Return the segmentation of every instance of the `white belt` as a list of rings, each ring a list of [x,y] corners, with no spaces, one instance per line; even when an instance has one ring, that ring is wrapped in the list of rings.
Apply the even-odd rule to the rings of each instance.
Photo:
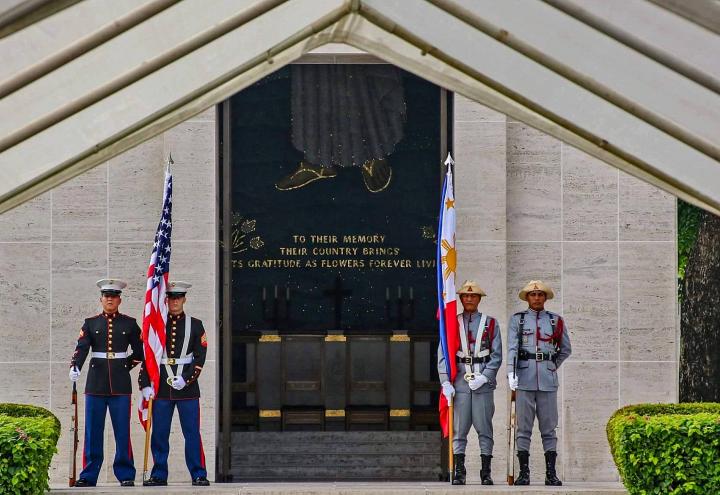
[[[186,364],[191,364],[193,361],[193,354],[191,353],[185,357],[179,358],[161,358],[161,364],[173,365]]]
[[[91,358],[110,359],[124,359],[128,357],[128,352],[91,352]]]

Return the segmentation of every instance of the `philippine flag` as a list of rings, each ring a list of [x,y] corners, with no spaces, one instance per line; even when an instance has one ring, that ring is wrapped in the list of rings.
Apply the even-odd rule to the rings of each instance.
[[[437,255],[437,279],[439,311],[439,337],[447,368],[447,373],[452,384],[458,371],[455,357],[460,345],[459,340],[455,283],[455,278],[457,263],[457,254],[455,246],[456,230],[456,221],[453,186],[452,169],[454,162],[449,153],[446,162],[447,172],[443,186],[439,220]],[[441,392],[439,405],[440,421],[443,437],[448,436],[448,402]]]

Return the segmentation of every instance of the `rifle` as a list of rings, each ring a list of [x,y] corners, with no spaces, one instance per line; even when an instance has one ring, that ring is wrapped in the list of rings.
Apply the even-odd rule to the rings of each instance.
[[[76,462],[78,442],[78,417],[77,394],[76,382],[73,382],[73,388],[71,396],[71,426],[70,430],[71,434],[70,436],[71,446],[71,457],[69,465],[69,487],[73,487],[75,485],[76,477],[76,468],[77,470]]]
[[[510,390],[510,402],[508,412],[508,440],[507,463],[507,481],[508,485],[513,485],[515,476],[515,465],[514,458],[516,430],[516,390]],[[514,358],[513,376],[516,377],[517,357],[517,353]]]

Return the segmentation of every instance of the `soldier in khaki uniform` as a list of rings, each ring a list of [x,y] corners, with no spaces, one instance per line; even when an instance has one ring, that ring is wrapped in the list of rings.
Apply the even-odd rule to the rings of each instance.
[[[529,468],[529,452],[532,429],[535,417],[537,416],[545,455],[546,467],[545,485],[558,486],[562,485],[556,474],[557,441],[556,430],[558,423],[557,391],[559,383],[557,371],[561,365],[571,354],[569,334],[561,316],[544,310],[545,301],[554,298],[553,290],[541,281],[533,279],[519,292],[519,299],[528,302],[528,309],[513,315],[510,320],[508,334],[508,377],[510,389],[517,390],[517,454],[520,466],[520,473],[515,482],[516,485],[528,485],[530,481]]]
[[[496,374],[502,362],[502,342],[499,323],[493,317],[479,312],[477,308],[481,299],[486,294],[475,282],[467,280],[458,292],[463,308],[463,313],[458,316],[458,324],[461,346],[455,357],[458,364],[458,372],[453,384],[450,383],[442,347],[438,348],[438,371],[443,391],[449,402],[453,396],[454,414],[454,429],[456,433],[453,439],[454,467],[453,485],[465,485],[466,471],[464,464],[467,436],[472,425],[478,433],[481,453],[481,484],[492,485],[491,470],[491,462],[494,442],[492,419],[495,411],[494,394],[496,387]]]

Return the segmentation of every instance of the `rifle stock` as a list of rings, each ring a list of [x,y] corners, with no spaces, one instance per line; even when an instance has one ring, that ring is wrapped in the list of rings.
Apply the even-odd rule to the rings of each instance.
[[[69,464],[69,487],[74,487],[76,480],[76,471],[77,467],[76,463],[78,442],[78,416],[77,393],[76,383],[73,381],[73,388],[71,396],[71,433],[70,437],[71,443],[71,458]]]

